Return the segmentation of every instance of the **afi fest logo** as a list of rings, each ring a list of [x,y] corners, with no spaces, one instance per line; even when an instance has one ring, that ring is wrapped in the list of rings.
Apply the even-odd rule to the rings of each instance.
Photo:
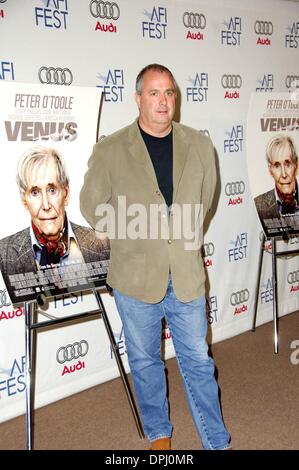
[[[126,355],[126,347],[125,342],[124,331],[123,326],[120,331],[120,333],[114,333],[115,340],[120,357]],[[110,343],[110,358],[111,360],[115,358],[113,347]]]
[[[273,74],[265,74],[262,78],[258,78],[257,81],[256,92],[272,92],[274,89],[274,78]]]
[[[167,9],[164,7],[157,6],[159,7],[154,7],[152,11],[150,12],[144,9],[143,11],[143,15],[146,16],[147,20],[142,22],[142,32],[143,38],[154,39],[166,39],[167,17]]]
[[[256,44],[259,45],[270,46],[271,44],[271,36],[273,33],[274,29],[273,24],[271,21],[261,20],[256,20],[254,24],[254,30],[257,36],[258,36]]]
[[[14,359],[11,365],[8,369],[0,368],[0,376],[3,375],[7,377],[3,380],[0,380],[0,400],[5,397],[9,398],[25,391],[26,387],[25,376],[26,360],[26,356],[21,356],[19,359],[17,358]]]
[[[225,28],[221,30],[221,44],[224,45],[235,46],[239,46],[241,42],[242,27],[241,26],[241,17],[234,17],[232,16],[228,21],[224,21],[223,24]]]
[[[115,23],[120,17],[120,9],[118,4],[114,2],[108,2],[96,0],[91,0],[89,5],[89,9],[91,14],[97,21],[95,26],[95,30],[104,32],[117,33],[117,27]]]
[[[273,302],[273,282],[272,278],[268,278],[261,286],[260,299],[261,304],[266,304],[270,302]]]
[[[249,300],[250,295],[249,290],[246,288],[241,290],[233,292],[230,297],[230,303],[234,308],[234,315],[238,315],[243,313],[247,311],[248,310],[248,306],[247,304]]]
[[[218,319],[218,304],[217,297],[218,296],[214,295],[206,298],[206,311],[208,323],[211,325],[217,323]]]
[[[13,62],[7,61],[0,61],[0,80],[15,80],[14,70],[14,66]]]
[[[230,206],[235,205],[239,205],[243,203],[243,197],[242,197],[245,191],[245,184],[243,180],[238,180],[240,181],[234,181],[226,183],[225,188],[225,194],[229,199],[227,205]]]
[[[42,3],[43,7],[34,7],[35,19],[35,23],[37,27],[41,27],[59,29],[67,29],[68,4],[68,0],[40,0],[38,4]]]
[[[205,15],[201,13],[185,12],[184,12],[182,20],[184,25],[188,30],[187,34],[186,35],[186,39],[197,40],[203,40],[204,38],[203,30],[205,29],[206,25],[206,19]]]
[[[103,85],[97,85],[97,87],[101,88],[103,93],[105,103],[106,102],[123,102],[124,80],[124,74],[122,69],[109,69],[107,75],[105,76],[99,73],[97,77],[100,81],[104,83]]]
[[[247,232],[243,232],[238,235],[237,234],[236,240],[234,240],[230,241],[230,245],[234,246],[233,247],[228,249],[228,252],[229,262],[233,262],[243,260],[247,258],[248,236]]]
[[[239,124],[235,124],[230,130],[226,131],[225,135],[227,136],[224,140],[224,153],[227,154],[232,154],[240,152],[244,151],[243,150],[243,146],[244,134],[243,125]]]
[[[223,74],[221,78],[221,85],[225,90],[224,99],[238,99],[240,98],[240,94],[239,92],[242,85],[242,79],[241,75],[237,74]]]
[[[299,21],[295,22],[294,21],[291,25],[286,28],[287,32],[285,36],[285,47],[288,48],[298,48],[299,40]]]
[[[190,86],[186,87],[186,92],[187,102],[207,102],[208,100],[208,73],[197,73],[194,79],[190,77],[189,77],[187,81],[191,83],[192,86]]]

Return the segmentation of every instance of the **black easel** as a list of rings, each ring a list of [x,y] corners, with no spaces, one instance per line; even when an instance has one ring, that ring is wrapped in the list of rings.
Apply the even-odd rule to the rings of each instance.
[[[274,351],[276,355],[278,352],[278,317],[279,319],[278,310],[277,282],[277,257],[281,257],[286,256],[299,254],[299,249],[295,250],[290,250],[276,251],[276,241],[281,239],[281,236],[277,237],[271,237],[272,251],[271,253],[272,257],[272,273],[273,295],[273,311],[274,333]],[[256,290],[256,294],[254,308],[254,315],[252,331],[255,331],[260,287],[260,282],[262,266],[264,251],[264,247],[266,238],[263,232],[261,243],[258,272],[258,282]],[[284,240],[287,241],[289,237],[288,237],[287,233],[284,237]]]
[[[140,438],[144,438],[144,432],[129,384],[113,333],[99,290],[96,288],[91,288],[98,305],[98,309],[93,311],[80,314],[70,315],[63,318],[52,319],[38,323],[37,316],[39,312],[37,300],[32,300],[24,303],[25,317],[25,344],[26,366],[26,421],[27,443],[27,450],[33,450],[33,419],[35,388],[35,370],[36,348],[35,334],[38,329],[63,323],[69,322],[75,319],[86,319],[96,315],[102,318],[111,344],[123,384],[131,409]]]

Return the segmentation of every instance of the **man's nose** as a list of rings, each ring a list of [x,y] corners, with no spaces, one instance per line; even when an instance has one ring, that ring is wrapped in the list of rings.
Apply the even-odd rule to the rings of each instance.
[[[167,100],[166,96],[162,93],[160,96],[160,104],[167,104]]]
[[[284,179],[285,178],[287,177],[287,173],[284,165],[282,165],[281,168],[281,175]]]
[[[48,196],[47,192],[43,192],[42,195],[42,209],[44,210],[48,210],[52,207],[51,206]]]

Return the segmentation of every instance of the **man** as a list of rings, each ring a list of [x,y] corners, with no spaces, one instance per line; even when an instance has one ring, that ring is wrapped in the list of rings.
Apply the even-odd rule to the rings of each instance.
[[[136,81],[136,100],[139,111],[139,119],[95,145],[81,193],[81,211],[90,224],[97,229],[101,226],[97,216],[102,213],[102,204],[113,208],[115,216],[116,235],[111,241],[111,257],[107,283],[113,288],[115,301],[123,323],[130,369],[142,416],[145,433],[151,443],[151,449],[170,449],[172,428],[169,418],[164,364],[161,358],[161,320],[165,318],[171,333],[193,418],[205,449],[225,449],[229,447],[229,435],[223,424],[218,398],[218,388],[214,376],[214,362],[208,355],[206,339],[207,325],[204,294],[205,278],[199,243],[190,248],[185,235],[177,236],[179,224],[175,225],[174,215],[180,213],[179,208],[189,207],[193,210],[197,204],[202,203],[201,215],[190,217],[190,231],[196,236],[199,217],[207,212],[211,205],[214,193],[216,178],[213,147],[210,140],[201,133],[172,121],[175,110],[177,87],[172,74],[166,67],[152,63],[140,72]],[[136,219],[131,219],[138,207],[143,217],[137,220],[145,227],[138,237],[131,229]],[[151,218],[151,211],[162,204],[161,217],[159,221],[160,235],[156,237],[155,224]],[[123,231],[123,214],[127,212],[127,231]],[[127,211],[122,207],[125,200]]]
[[[266,157],[269,171],[275,182],[275,188],[265,193],[258,196],[254,199],[259,216],[263,222],[265,219],[278,218],[282,215],[293,214],[299,214],[298,189],[298,184],[296,180],[296,176],[298,168],[298,158],[293,141],[288,135],[276,135],[268,143],[266,151]]]
[[[30,149],[23,154],[18,164],[17,178],[21,199],[24,206],[28,211],[31,217],[31,226],[0,241],[0,268],[8,290],[10,285],[9,276],[21,273],[36,272],[38,269],[62,262],[78,261],[91,262],[109,258],[109,242],[98,240],[92,229],[80,226],[68,220],[65,209],[69,201],[70,190],[69,185],[69,180],[64,162],[56,150],[41,146],[37,146]]]

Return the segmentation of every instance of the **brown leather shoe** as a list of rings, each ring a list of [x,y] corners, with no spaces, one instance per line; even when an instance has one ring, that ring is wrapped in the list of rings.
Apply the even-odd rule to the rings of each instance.
[[[148,449],[151,450],[171,450],[171,439],[169,438],[161,438],[151,442],[151,447]]]

